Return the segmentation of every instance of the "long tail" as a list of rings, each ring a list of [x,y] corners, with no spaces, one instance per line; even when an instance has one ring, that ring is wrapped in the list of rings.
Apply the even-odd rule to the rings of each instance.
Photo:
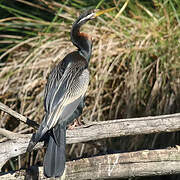
[[[64,171],[65,167],[66,156],[65,155],[66,134],[66,128],[59,125],[58,125],[56,129],[54,131],[53,129],[53,134],[56,139],[56,140],[58,143],[58,144],[56,143],[54,138],[51,135],[50,137],[47,150],[46,149],[46,154],[45,154],[43,166],[44,166],[44,175],[48,177],[58,177],[62,175]]]

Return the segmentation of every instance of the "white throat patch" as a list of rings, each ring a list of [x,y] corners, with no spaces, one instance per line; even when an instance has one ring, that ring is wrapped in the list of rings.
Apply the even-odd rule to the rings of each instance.
[[[90,18],[94,16],[94,13],[92,13],[90,14],[79,21],[78,24],[82,22],[83,21],[90,19],[92,19]]]

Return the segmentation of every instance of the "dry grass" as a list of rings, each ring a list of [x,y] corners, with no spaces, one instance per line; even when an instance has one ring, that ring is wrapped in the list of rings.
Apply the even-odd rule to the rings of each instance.
[[[121,118],[165,114],[179,112],[180,106],[180,75],[179,77],[180,63],[179,57],[180,51],[180,36],[179,27],[175,19],[171,19],[170,14],[164,10],[164,15],[157,17],[144,9],[145,12],[149,14],[150,18],[141,17],[132,13],[130,18],[119,14],[115,20],[112,15],[107,15],[106,20],[101,18],[84,26],[84,31],[88,32],[93,38],[93,52],[90,64],[91,80],[87,94],[86,103],[81,119],[92,121],[97,121]],[[35,121],[40,122],[44,113],[43,104],[43,91],[47,76],[53,66],[59,62],[68,53],[76,49],[69,40],[70,25],[61,23],[56,32],[48,33],[39,33],[39,35],[22,42],[8,51],[9,56],[6,62],[0,64],[0,100],[15,110]],[[79,145],[76,151],[75,145],[68,149],[68,154],[72,156],[72,150],[75,148],[73,157],[80,157],[86,154],[96,154],[107,150],[102,150],[102,147],[120,151],[159,147],[161,143],[157,142],[158,135],[145,137],[121,138],[121,140],[112,140],[98,142],[92,145]],[[23,124],[14,123],[15,120],[6,115],[2,112],[0,117],[1,127],[7,128],[16,132],[31,133],[32,129]],[[175,135],[168,138],[175,143],[179,136]],[[74,16],[68,15],[68,19],[74,20]],[[167,146],[172,144],[168,141]],[[162,138],[158,139],[163,143]]]

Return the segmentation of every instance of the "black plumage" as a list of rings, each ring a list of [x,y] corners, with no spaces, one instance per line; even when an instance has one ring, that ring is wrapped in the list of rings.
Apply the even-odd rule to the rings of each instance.
[[[49,74],[45,90],[45,97],[44,101],[45,113],[43,120],[38,130],[32,137],[30,141],[28,146],[27,151],[32,151],[33,147],[40,141],[44,140],[48,135],[48,145],[44,159],[44,172],[45,176],[50,177],[58,177],[62,175],[64,171],[66,158],[65,157],[66,133],[66,125],[81,115],[84,104],[84,97],[88,87],[89,81],[89,76],[88,65],[90,58],[92,50],[92,43],[86,34],[80,32],[80,27],[89,20],[94,18],[103,12],[97,13],[91,10],[90,10],[83,13],[75,22],[72,27],[71,34],[71,40],[78,49],[78,51],[75,51],[67,55]]]

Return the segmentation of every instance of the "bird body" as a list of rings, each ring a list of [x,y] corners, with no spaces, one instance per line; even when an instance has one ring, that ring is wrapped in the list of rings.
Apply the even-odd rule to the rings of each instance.
[[[48,77],[47,83],[45,89],[44,100],[45,114],[42,122],[38,130],[32,137],[30,141],[28,146],[27,151],[32,151],[35,145],[40,141],[45,140],[48,136],[48,145],[44,159],[44,175],[48,177],[58,177],[62,175],[64,171],[66,158],[65,157],[66,133],[66,125],[81,115],[84,104],[84,97],[88,87],[89,81],[89,74],[88,65],[90,58],[92,50],[92,43],[86,34],[80,32],[80,27],[89,20],[93,19],[103,13],[108,11],[105,10],[97,12],[90,10],[83,13],[74,23],[72,27],[71,34],[71,40],[74,45],[78,48],[78,51],[74,51],[67,55],[65,57],[57,66],[53,68]]]
[[[48,146],[44,160],[44,174],[48,177],[57,177],[61,175],[64,170],[65,164],[65,144],[66,124],[72,122],[73,119],[69,120],[83,99],[88,87],[89,81],[89,77],[88,62],[78,51],[74,51],[66,56],[51,72],[48,77],[48,78],[45,90],[45,98],[44,102],[45,112],[44,118],[37,132],[33,135],[32,139],[29,144],[28,151],[31,151],[35,144],[43,138],[45,134],[51,131],[51,135],[49,138]]]
[[[79,54],[80,53],[76,51],[67,55],[52,71],[48,79],[47,84],[45,91],[45,111],[48,115],[47,119],[45,122],[45,126],[47,126],[49,130],[50,129],[56,125],[57,123],[61,123],[70,117],[72,111],[72,114],[77,107],[80,101],[83,97],[88,87],[89,79],[88,63],[87,63],[86,59]],[[70,105],[72,110],[68,111]],[[53,89],[50,92],[49,89]]]

